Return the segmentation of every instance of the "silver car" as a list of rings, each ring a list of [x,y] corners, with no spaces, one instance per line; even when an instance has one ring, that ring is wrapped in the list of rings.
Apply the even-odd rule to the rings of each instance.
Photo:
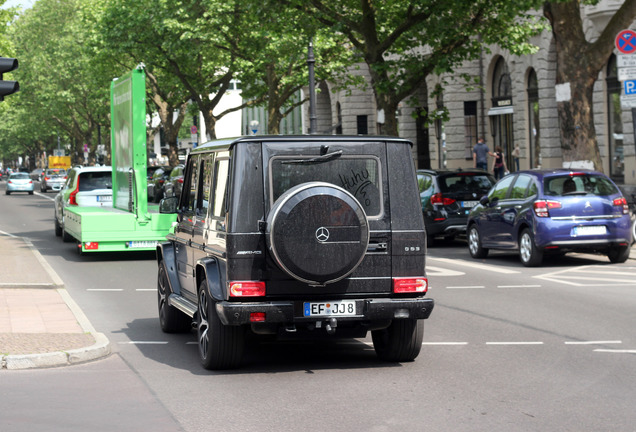
[[[6,195],[9,195],[14,192],[28,192],[31,196],[34,192],[33,180],[30,178],[28,173],[22,172],[12,173],[9,177],[7,183]]]
[[[49,190],[60,191],[62,187],[66,181],[66,169],[54,168],[52,169],[47,169],[42,176],[40,183],[40,188],[41,192],[46,192]]]

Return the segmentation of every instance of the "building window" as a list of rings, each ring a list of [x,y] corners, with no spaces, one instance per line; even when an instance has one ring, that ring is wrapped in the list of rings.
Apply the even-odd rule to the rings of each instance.
[[[468,101],[464,103],[464,123],[465,145],[465,154],[464,156],[466,160],[472,160],[472,147],[476,144],[478,135],[477,114],[477,101]]]
[[[508,67],[503,57],[499,57],[495,65],[492,83],[492,103],[493,109],[489,111],[489,116],[491,124],[491,131],[494,141],[491,150],[493,150],[497,147],[501,147],[506,158],[506,163],[508,167],[513,167],[514,163],[512,154],[514,147],[513,124],[512,84]]]
[[[541,158],[540,133],[539,99],[538,88],[538,81],[535,71],[532,69],[529,73],[527,90],[528,96],[529,140],[530,146],[528,154],[530,166],[531,168],[541,166]]]
[[[357,134],[360,135],[367,135],[368,133],[368,129],[367,116],[365,115],[358,115],[357,118]]]
[[[607,85],[608,105],[608,137],[610,164],[610,176],[620,181],[624,179],[623,133],[622,112],[620,100],[621,85],[617,77],[616,55],[612,55],[608,63],[606,85]]]

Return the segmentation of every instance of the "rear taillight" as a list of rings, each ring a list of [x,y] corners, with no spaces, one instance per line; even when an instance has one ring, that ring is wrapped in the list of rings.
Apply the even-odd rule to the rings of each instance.
[[[266,313],[264,312],[253,312],[251,313],[250,314],[250,322],[265,322],[266,320]]]
[[[98,250],[99,245],[98,242],[84,242],[83,245],[85,250]],[[79,244],[78,247],[81,248],[83,244]]]
[[[80,179],[78,175],[76,187],[70,194],[69,197],[69,204],[72,205],[78,205],[76,198],[76,194],[78,193],[79,189],[79,181]]]
[[[562,207],[559,201],[540,200],[534,202],[533,207],[535,213],[537,217],[550,217],[549,210],[553,209],[557,209]]]
[[[428,283],[427,278],[421,277],[423,278],[393,278],[393,293],[426,293],[428,288]]]
[[[431,204],[438,205],[444,205],[444,206],[453,204],[456,200],[454,199],[443,197],[442,193],[437,193],[433,195],[432,195],[430,199]]]
[[[46,181],[49,181],[50,179],[50,177],[44,177],[45,182]]]
[[[261,281],[231,281],[229,284],[230,297],[254,297],[265,296],[266,292],[266,287],[265,282]]]
[[[183,178],[179,178],[177,181],[177,182],[182,184],[184,181],[184,179]]]
[[[623,214],[628,214],[629,212],[629,207],[627,201],[624,197],[620,197],[613,200],[613,205],[618,207],[622,206],[622,210]]]

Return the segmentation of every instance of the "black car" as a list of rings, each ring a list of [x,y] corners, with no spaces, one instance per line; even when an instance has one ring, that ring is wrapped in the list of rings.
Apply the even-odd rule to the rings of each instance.
[[[449,241],[459,234],[465,234],[468,217],[471,209],[478,204],[481,197],[487,194],[496,181],[492,175],[485,171],[477,169],[454,170],[417,170],[418,185],[429,245],[433,245],[435,237],[443,237]]]
[[[359,136],[257,136],[211,142],[198,147],[187,157],[182,196],[165,198],[160,204],[161,213],[177,212],[177,223],[167,242],[157,245],[159,326],[166,332],[187,331],[196,327],[199,357],[204,368],[211,369],[233,368],[240,364],[247,334],[307,338],[364,337],[370,330],[376,353],[381,360],[394,361],[414,361],[422,348],[423,320],[429,317],[435,302],[426,296],[428,284],[425,272],[426,239],[411,155],[411,142],[398,138]]]
[[[183,188],[184,178],[185,165],[180,164],[173,167],[168,177],[164,182],[163,187],[164,197],[179,197],[181,194]]]

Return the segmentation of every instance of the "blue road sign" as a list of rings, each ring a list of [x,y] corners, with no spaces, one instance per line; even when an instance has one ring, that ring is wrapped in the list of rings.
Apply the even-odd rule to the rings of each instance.
[[[632,95],[636,94],[636,80],[627,80],[629,81],[624,81],[623,84],[624,95]]]
[[[623,30],[616,35],[615,44],[616,48],[623,54],[631,54],[636,52],[636,32],[629,30]]]

